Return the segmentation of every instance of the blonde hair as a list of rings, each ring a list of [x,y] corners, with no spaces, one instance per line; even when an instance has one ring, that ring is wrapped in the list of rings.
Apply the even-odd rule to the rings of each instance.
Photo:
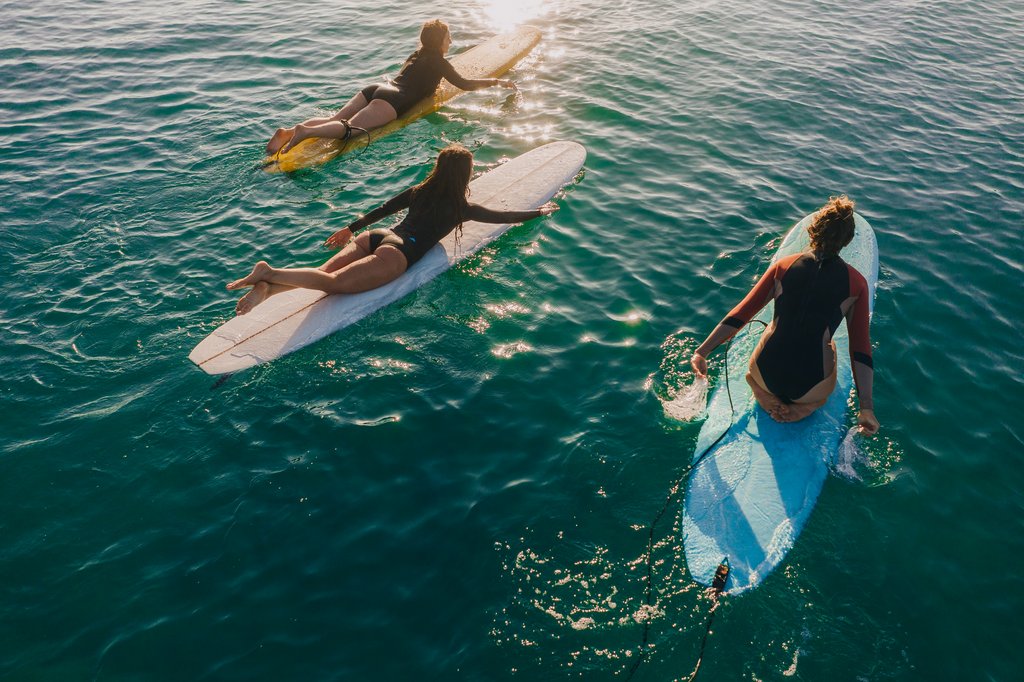
[[[826,257],[836,255],[853,239],[855,227],[854,210],[856,204],[845,195],[830,197],[829,201],[817,213],[807,229],[812,250]]]

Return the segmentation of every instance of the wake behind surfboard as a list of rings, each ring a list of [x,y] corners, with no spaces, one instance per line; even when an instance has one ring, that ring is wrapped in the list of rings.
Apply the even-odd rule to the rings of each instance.
[[[308,345],[362,319],[378,309],[406,295],[488,244],[506,231],[511,226],[466,222],[457,246],[454,231],[397,279],[377,289],[353,295],[331,295],[308,289],[296,289],[272,296],[245,315],[236,317],[219,327],[193,349],[188,358],[207,373],[213,375],[232,373],[278,358]],[[473,202],[494,208],[518,210],[540,207],[581,171],[586,155],[585,149],[575,142],[555,142],[541,146],[485,173],[470,183]]]
[[[323,138],[314,138],[302,141],[286,153],[267,157],[259,165],[269,173],[290,172],[323,164],[350,151],[362,149],[366,144],[400,129],[420,118],[437,110],[446,102],[464,93],[446,81],[442,82],[432,97],[424,98],[398,119],[378,128],[369,131],[369,137],[356,132],[346,141]],[[496,78],[505,74],[516,64],[531,52],[541,39],[541,33],[536,27],[524,26],[512,32],[496,36],[449,59],[459,74],[469,79]]]
[[[776,422],[755,402],[745,379],[747,364],[764,328],[760,325],[749,325],[734,338],[728,353],[728,384],[737,415],[733,418],[724,382],[716,388],[696,444],[695,457],[700,457],[728,428],[728,433],[696,466],[689,479],[682,517],[685,559],[692,577],[699,583],[711,586],[717,567],[726,559],[731,570],[727,592],[735,594],[757,586],[784,558],[809,517],[846,430],[847,401],[853,386],[847,327],[843,323],[835,335],[838,367],[837,386],[824,406],[802,421],[784,424]],[[871,294],[871,309],[878,276],[878,254],[874,231],[863,217],[855,215],[855,236],[840,255],[866,278]],[[807,226],[813,218],[813,213],[799,222],[786,236],[774,259],[808,249]],[[770,302],[755,319],[770,322],[774,308]]]

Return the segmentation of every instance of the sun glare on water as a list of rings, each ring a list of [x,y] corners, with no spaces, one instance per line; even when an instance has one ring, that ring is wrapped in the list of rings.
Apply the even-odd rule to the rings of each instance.
[[[547,6],[553,4],[544,0],[481,0],[480,7],[486,21],[498,31],[505,31],[527,23],[531,20],[545,13]]]

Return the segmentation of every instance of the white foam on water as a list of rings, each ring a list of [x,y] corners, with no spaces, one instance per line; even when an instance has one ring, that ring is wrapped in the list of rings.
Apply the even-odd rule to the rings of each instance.
[[[863,479],[854,466],[865,467],[868,463],[868,459],[863,450],[859,447],[855,438],[860,432],[860,425],[853,425],[848,431],[840,445],[832,468],[835,473],[849,480],[859,482]]]
[[[703,417],[706,413],[708,389],[708,378],[697,376],[693,383],[679,389],[670,401],[663,402],[663,408],[667,416],[673,419],[681,421],[690,421]]]

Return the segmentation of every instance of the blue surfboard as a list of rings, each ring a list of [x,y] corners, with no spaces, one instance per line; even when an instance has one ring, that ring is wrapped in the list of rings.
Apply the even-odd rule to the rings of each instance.
[[[734,595],[757,586],[785,557],[810,515],[845,433],[853,380],[848,349],[848,333],[845,321],[834,335],[838,359],[837,387],[823,407],[799,423],[778,424],[756,403],[745,380],[749,360],[764,328],[755,322],[735,336],[728,354],[729,385],[736,414],[733,420],[724,380],[715,388],[708,409],[708,417],[700,430],[694,454],[695,460],[728,428],[728,434],[698,464],[689,477],[682,517],[685,557],[690,574],[700,584],[711,585],[718,564],[727,559],[731,569],[726,591]],[[866,220],[855,214],[855,239],[840,253],[844,260],[864,275],[869,287],[872,308],[878,273],[878,255],[875,234]],[[814,217],[812,213],[795,225],[783,241],[774,259],[809,249],[806,227]],[[756,318],[769,323],[774,310],[770,302]]]

